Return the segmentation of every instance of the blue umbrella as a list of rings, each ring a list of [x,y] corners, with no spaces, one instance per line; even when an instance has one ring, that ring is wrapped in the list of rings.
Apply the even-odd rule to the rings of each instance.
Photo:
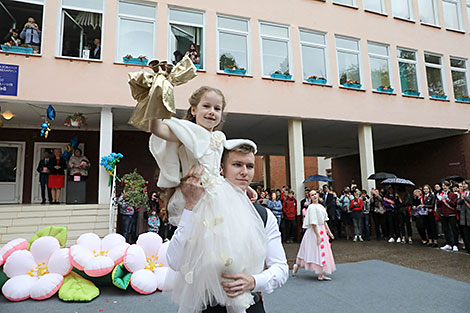
[[[325,182],[330,182],[334,181],[332,179],[328,177],[323,175],[316,174],[314,175],[309,176],[304,180],[304,184],[306,182],[320,181]]]

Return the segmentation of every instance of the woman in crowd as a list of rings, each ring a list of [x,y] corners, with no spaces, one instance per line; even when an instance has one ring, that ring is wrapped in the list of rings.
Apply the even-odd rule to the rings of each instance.
[[[385,210],[381,193],[377,189],[373,188],[371,190],[371,196],[370,200],[371,208],[371,212],[374,224],[375,229],[376,239],[379,240],[384,239],[388,237],[388,232],[386,227],[385,218]]]
[[[345,228],[346,238],[348,240],[352,237],[351,230],[352,222],[350,206],[351,201],[355,198],[352,196],[348,187],[346,187],[343,191],[342,195],[339,199],[339,203],[341,207],[342,215],[341,213],[342,220],[342,224],[343,224]]]
[[[401,243],[406,243],[406,238],[409,244],[413,243],[412,242],[412,237],[411,218],[410,214],[411,202],[411,198],[407,191],[406,191],[404,187],[399,187],[398,193],[396,195],[397,203],[396,207],[398,220],[399,230],[401,237]]]
[[[48,185],[51,190],[52,200],[51,204],[60,204],[60,199],[61,189],[64,188],[65,178],[65,171],[67,167],[67,163],[61,156],[61,149],[56,148],[53,152],[55,157],[50,159],[48,167],[50,171],[49,179],[49,183]]]
[[[354,229],[354,233],[355,235],[353,241],[357,241],[358,240],[363,241],[362,234],[362,218],[363,214],[362,213],[364,205],[363,203],[361,191],[357,188],[354,194],[354,198],[350,203],[350,208],[352,212],[352,217]]]
[[[325,276],[325,274],[330,274],[337,269],[336,268],[328,236],[332,239],[335,239],[329,228],[327,223],[328,219],[328,215],[325,207],[318,203],[319,197],[319,193],[312,189],[310,196],[312,203],[308,208],[304,221],[303,226],[306,230],[301,242],[297,256],[296,262],[293,269],[293,276],[296,276],[299,266],[304,267],[306,270],[313,271],[318,275],[318,280],[331,280],[330,277]]]
[[[398,230],[398,225],[396,211],[396,200],[394,191],[393,187],[389,187],[386,194],[383,197],[383,204],[386,211],[385,216],[386,222],[388,226],[389,234],[389,238],[388,242],[392,243],[396,241],[401,242]]]
[[[457,203],[459,210],[460,210],[459,223],[462,229],[462,236],[464,241],[466,253],[470,253],[470,192],[469,190],[470,180],[466,180],[462,182],[462,193],[460,198]]]
[[[370,241],[370,200],[369,195],[368,195],[366,190],[362,190],[362,194],[363,208],[362,212],[363,216],[362,220],[363,222],[362,224],[363,228],[362,232],[365,240]]]
[[[436,222],[437,216],[435,213],[435,197],[431,189],[430,185],[425,184],[423,188],[422,202],[428,213],[425,217],[425,226],[427,230],[428,236],[428,241],[427,245],[433,247],[438,247],[436,226]]]
[[[416,219],[416,226],[419,234],[421,238],[422,245],[426,245],[430,239],[431,238],[430,233],[426,234],[427,229],[426,225],[427,217],[429,213],[427,209],[424,205],[424,201],[422,191],[419,189],[415,189],[413,193],[412,205],[412,209],[411,213]]]
[[[277,193],[272,193],[272,199],[268,201],[268,208],[272,211],[276,218],[279,226],[281,225],[281,221],[283,212],[283,206],[281,200],[278,198]]]

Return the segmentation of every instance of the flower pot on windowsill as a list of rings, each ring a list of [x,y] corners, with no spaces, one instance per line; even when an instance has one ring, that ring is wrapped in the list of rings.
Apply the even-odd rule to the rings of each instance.
[[[447,99],[447,95],[439,94],[435,94],[431,95],[431,98],[436,99],[445,100]]]
[[[394,88],[388,87],[379,87],[377,90],[377,91],[387,93],[392,93],[394,92]]]
[[[470,97],[466,96],[468,97],[460,97],[456,99],[457,101],[466,102],[470,103]]]
[[[232,67],[228,67],[224,69],[224,72],[229,74],[246,75],[246,70],[244,69],[240,69],[235,67],[231,68]]]
[[[319,78],[309,77],[307,80],[307,82],[317,84],[321,84],[323,85],[327,83],[327,80],[323,78]]]
[[[194,64],[194,65],[198,71],[199,70],[200,70],[201,65],[199,64]]]
[[[33,50],[34,51],[32,47],[14,46],[5,45],[1,45],[1,49],[4,51],[11,52],[29,54],[33,54]]]
[[[123,57],[123,62],[126,64],[143,65],[147,65],[148,61],[148,59],[144,58],[139,58]]]
[[[420,96],[420,92],[418,91],[410,90],[406,90],[402,93],[404,93],[404,95],[411,96],[419,97]]]
[[[271,77],[272,78],[286,80],[292,80],[292,75],[288,74],[277,73],[273,73],[270,75]]]
[[[362,85],[363,84],[357,83],[344,83],[343,86],[349,88],[357,89],[361,89]]]

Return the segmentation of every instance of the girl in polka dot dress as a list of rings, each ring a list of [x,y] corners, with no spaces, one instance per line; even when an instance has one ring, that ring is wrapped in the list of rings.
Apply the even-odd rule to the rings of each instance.
[[[297,255],[296,264],[294,264],[293,272],[293,276],[296,276],[299,266],[305,268],[306,270],[313,271],[318,275],[318,280],[331,280],[330,277],[325,276],[325,273],[330,274],[337,269],[336,268],[330,243],[328,238],[335,239],[329,228],[327,223],[328,217],[325,207],[318,203],[319,195],[316,191],[312,190],[310,193],[310,197],[312,201],[307,210],[303,224],[303,228],[306,229]]]

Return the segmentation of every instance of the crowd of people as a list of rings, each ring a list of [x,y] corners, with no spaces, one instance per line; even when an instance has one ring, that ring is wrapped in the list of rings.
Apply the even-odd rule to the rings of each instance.
[[[401,185],[387,186],[380,189],[361,190],[354,186],[344,188],[339,195],[328,185],[324,185],[319,193],[319,203],[325,207],[328,214],[330,226],[335,237],[356,241],[371,240],[371,234],[375,235],[376,240],[384,240],[390,243],[413,243],[413,222],[419,234],[420,243],[424,246],[439,247],[438,239],[442,237],[444,241],[440,249],[456,252],[463,248],[470,254],[470,197],[469,188],[470,180],[465,180],[461,182],[446,181],[436,184],[432,187],[427,185],[417,188],[410,192],[409,188]],[[257,201],[262,205],[272,210],[278,221],[283,237],[283,242],[291,243],[295,235],[297,210],[294,192],[285,187],[272,191],[258,187],[257,191],[260,197]],[[308,208],[312,201],[309,196],[310,189],[306,189],[305,197],[301,202],[302,221]]]

